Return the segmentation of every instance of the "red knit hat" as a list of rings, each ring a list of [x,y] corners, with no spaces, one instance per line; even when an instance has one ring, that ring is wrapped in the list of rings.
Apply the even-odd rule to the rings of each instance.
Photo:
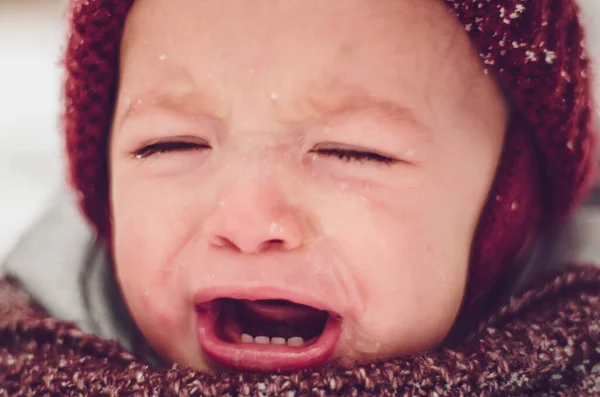
[[[494,75],[507,90],[513,105],[513,112],[507,133],[504,151],[490,195],[482,214],[472,248],[467,300],[472,303],[487,292],[502,269],[512,262],[535,227],[559,222],[578,203],[591,181],[594,167],[595,135],[592,127],[593,111],[591,72],[584,46],[584,34],[578,18],[578,8],[573,0],[445,0],[450,10],[457,16],[480,53],[487,74]],[[102,239],[110,239],[111,223],[109,210],[108,171],[108,139],[118,83],[120,43],[126,16],[134,0],[71,0],[70,14],[71,30],[65,60],[67,74],[64,93],[64,125],[71,183],[78,192],[81,208]]]

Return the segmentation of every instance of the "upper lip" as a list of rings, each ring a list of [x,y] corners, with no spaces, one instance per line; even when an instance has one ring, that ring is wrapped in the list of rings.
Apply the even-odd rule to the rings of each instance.
[[[319,310],[328,312],[332,316],[339,317],[339,314],[324,299],[313,294],[302,291],[296,290],[292,287],[287,288],[283,288],[268,286],[246,286],[238,287],[214,286],[201,289],[194,294],[193,301],[195,306],[201,308],[206,307],[213,301],[217,299],[226,298],[238,300],[247,300],[251,301],[266,300],[284,300],[314,308]]]

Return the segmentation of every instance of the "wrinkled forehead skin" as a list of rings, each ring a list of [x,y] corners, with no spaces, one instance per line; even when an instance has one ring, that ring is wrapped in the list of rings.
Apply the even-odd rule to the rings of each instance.
[[[563,218],[579,203],[591,182],[594,169],[595,137],[592,124],[594,106],[592,92],[590,63],[586,54],[584,35],[578,16],[579,10],[575,0],[438,0],[447,3],[448,11],[456,16],[478,51],[482,62],[481,72],[497,79],[510,97],[513,108],[503,156],[473,243],[470,267],[470,285],[487,286],[496,277],[502,265],[513,259],[534,226]],[[110,243],[111,228],[108,181],[108,139],[118,82],[119,51],[125,20],[134,0],[71,0],[69,8],[70,32],[64,60],[66,70],[63,123],[67,150],[70,182],[77,193],[81,209],[101,238]],[[483,293],[472,290],[467,301],[474,300]]]

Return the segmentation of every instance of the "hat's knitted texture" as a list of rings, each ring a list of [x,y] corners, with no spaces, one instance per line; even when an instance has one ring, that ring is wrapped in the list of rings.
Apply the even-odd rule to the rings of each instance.
[[[482,57],[482,72],[498,79],[511,97],[513,111],[503,155],[489,199],[483,211],[474,240],[470,268],[469,301],[485,293],[503,265],[513,260],[536,224],[556,221],[568,213],[578,201],[590,182],[594,161],[595,140],[592,128],[593,102],[591,97],[590,70],[584,47],[583,31],[578,19],[578,8],[573,0],[438,0],[447,2],[450,11],[456,14]],[[110,240],[111,224],[109,206],[108,140],[118,81],[120,43],[126,16],[134,0],[71,0],[70,12],[71,32],[65,58],[66,69],[64,126],[68,154],[71,183],[79,193],[81,207],[102,238]]]

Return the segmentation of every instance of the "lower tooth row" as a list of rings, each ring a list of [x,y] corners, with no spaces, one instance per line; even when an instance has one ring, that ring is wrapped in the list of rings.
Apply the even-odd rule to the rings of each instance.
[[[270,338],[265,336],[260,336],[254,337],[248,334],[241,334],[241,343],[251,343],[267,345],[266,344],[282,345],[286,345],[293,347],[300,347],[304,345],[304,341],[302,337],[292,337],[286,340],[285,338],[279,337],[274,337]]]

